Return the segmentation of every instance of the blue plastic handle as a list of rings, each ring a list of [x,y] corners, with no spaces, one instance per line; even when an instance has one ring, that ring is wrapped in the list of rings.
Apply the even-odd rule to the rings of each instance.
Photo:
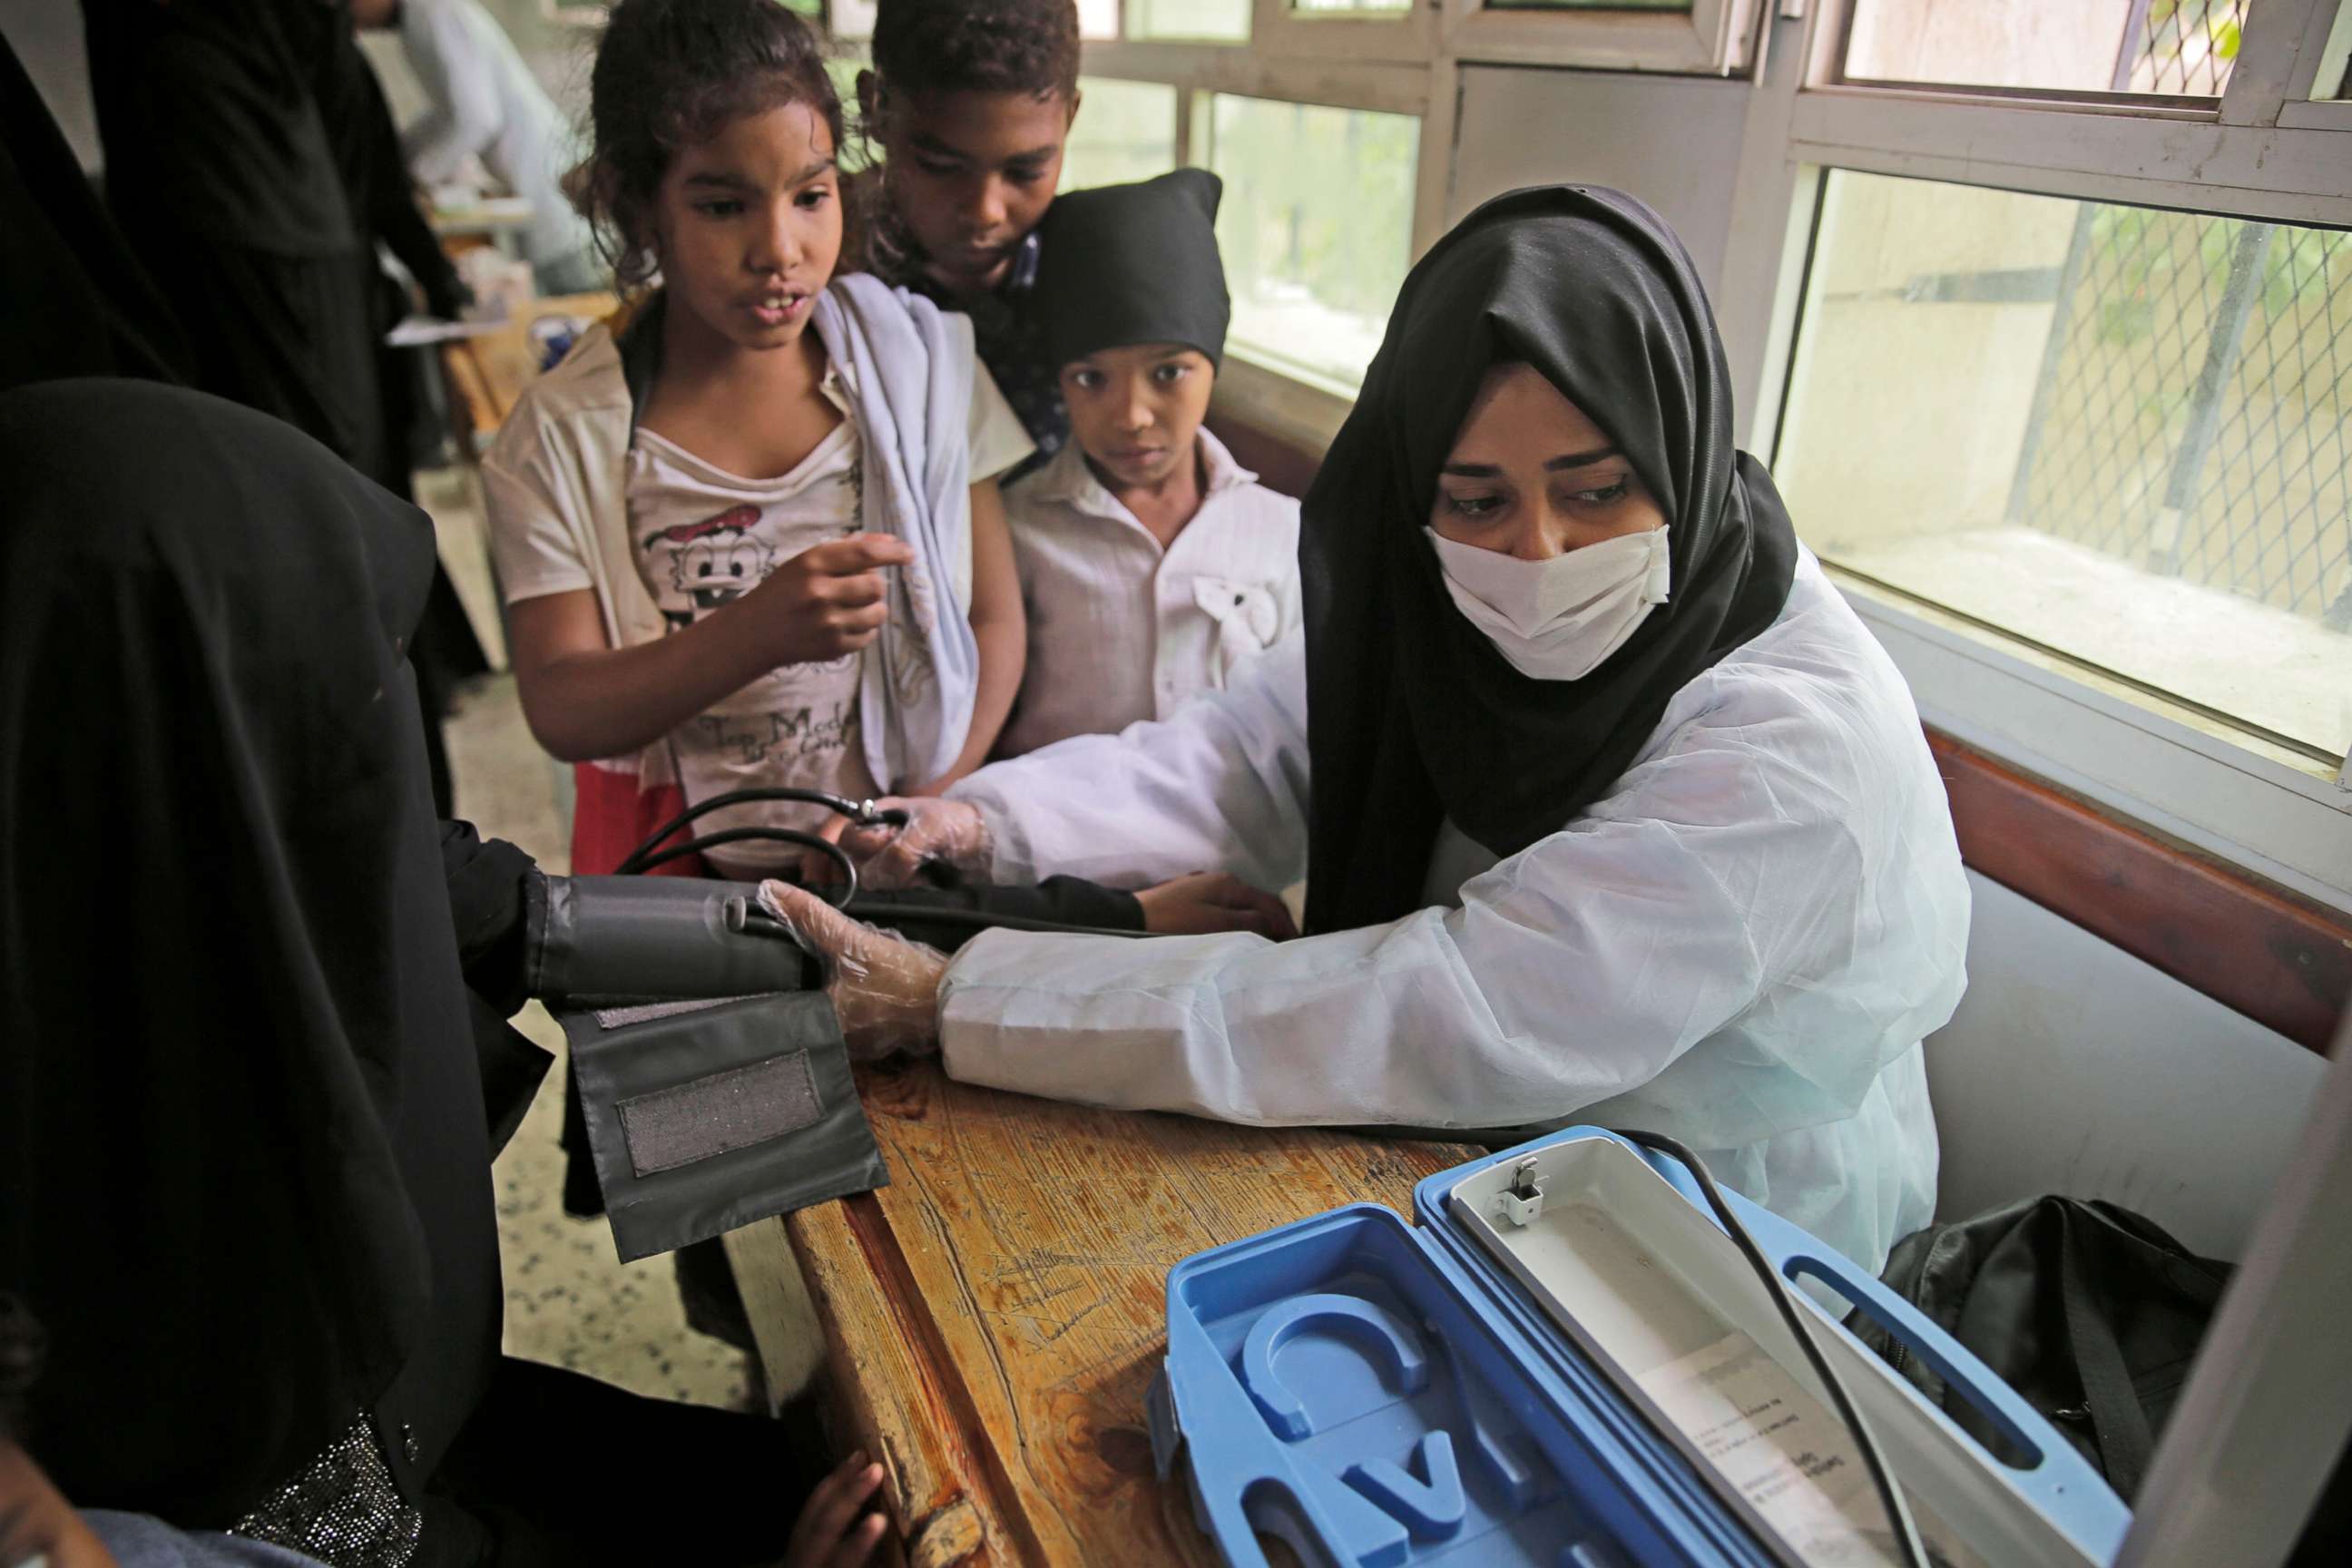
[[[2131,1521],[2131,1512],[2093,1467],[2000,1377],[1911,1304],[1801,1228],[1717,1184],[1719,1192],[1768,1258],[1790,1281],[1816,1277],[1859,1308],[1987,1414],[2011,1442],[2036,1456],[2034,1464],[2022,1467],[2002,1464],[1905,1379],[1890,1379],[1904,1395],[1983,1455],[1988,1467],[2011,1478],[2016,1489],[2079,1548],[2098,1563],[2112,1563]],[[1599,1129],[1579,1127],[1540,1141],[1547,1147],[1580,1135],[1607,1137],[1639,1154],[1718,1228],[1699,1184],[1678,1161]],[[1823,1310],[1819,1316],[1868,1356],[1876,1357]],[[1517,1158],[1529,1145],[1496,1158]]]

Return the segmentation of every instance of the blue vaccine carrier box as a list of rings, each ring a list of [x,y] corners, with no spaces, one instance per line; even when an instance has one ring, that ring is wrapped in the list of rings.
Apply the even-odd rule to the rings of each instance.
[[[1851,1437],[1749,1263],[1715,1220],[1685,1167],[1599,1129],[1579,1126],[1447,1171],[1417,1184],[1412,1225],[1382,1205],[1356,1204],[1184,1258],[1168,1276],[1169,1351],[1151,1394],[1150,1429],[1161,1475],[1183,1475],[1198,1521],[1230,1564],[1264,1568],[1263,1535],[1282,1538],[1302,1563],[1333,1568],[1399,1568],[1424,1564],[1608,1568],[1898,1564],[1903,1561]],[[1933,1559],[1946,1568],[2102,1568],[2115,1559],[2129,1511],[2074,1449],[1983,1364],[1877,1281],[1796,1226],[1729,1193],[1727,1201],[1793,1292],[1896,1477]],[[2010,1447],[2009,1463],[1984,1449],[1843,1327],[1816,1297],[1823,1287],[1884,1325],[1990,1418]]]

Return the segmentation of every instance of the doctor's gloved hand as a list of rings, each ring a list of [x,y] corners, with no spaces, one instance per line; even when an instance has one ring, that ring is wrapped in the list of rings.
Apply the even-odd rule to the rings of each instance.
[[[935,797],[890,797],[874,803],[878,806],[905,812],[908,819],[904,827],[849,827],[838,842],[859,867],[861,884],[882,891],[925,886],[929,868],[942,867],[964,882],[986,882],[993,858],[993,847],[987,823],[976,806]]]
[[[785,926],[803,947],[824,958],[827,971],[826,993],[835,1008],[852,1059],[875,1060],[895,1054],[925,1055],[937,1051],[939,992],[949,963],[946,955],[850,918],[808,890],[772,879],[761,884],[758,899],[762,909]]]
[[[1174,879],[1135,894],[1143,912],[1145,930],[1152,934],[1199,934],[1247,931],[1279,942],[1294,939],[1299,934],[1286,907],[1277,898],[1225,873],[1202,872]]]

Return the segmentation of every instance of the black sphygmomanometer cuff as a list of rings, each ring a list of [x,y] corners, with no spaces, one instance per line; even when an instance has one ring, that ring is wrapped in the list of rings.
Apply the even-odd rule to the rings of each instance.
[[[618,1253],[625,1262],[664,1252],[804,1206],[887,1184],[887,1171],[863,1115],[834,1009],[821,992],[797,991],[712,1002],[657,1002],[562,1014],[593,1160]]]
[[[755,910],[756,888],[724,881],[652,876],[534,878],[529,888],[528,983],[530,994],[551,1001],[730,997],[777,991],[814,989],[823,982],[816,961]]]

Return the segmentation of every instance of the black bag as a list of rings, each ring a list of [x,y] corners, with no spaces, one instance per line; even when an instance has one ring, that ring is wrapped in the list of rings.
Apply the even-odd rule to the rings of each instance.
[[[1916,1233],[1897,1245],[1882,1280],[1974,1353],[2074,1445],[2127,1503],[2133,1499],[2231,1272],[2228,1265],[2194,1256],[2154,1223],[2109,1203],[2044,1196]],[[1859,1311],[1846,1324],[1989,1450],[2012,1462],[2022,1458],[1982,1414]]]

